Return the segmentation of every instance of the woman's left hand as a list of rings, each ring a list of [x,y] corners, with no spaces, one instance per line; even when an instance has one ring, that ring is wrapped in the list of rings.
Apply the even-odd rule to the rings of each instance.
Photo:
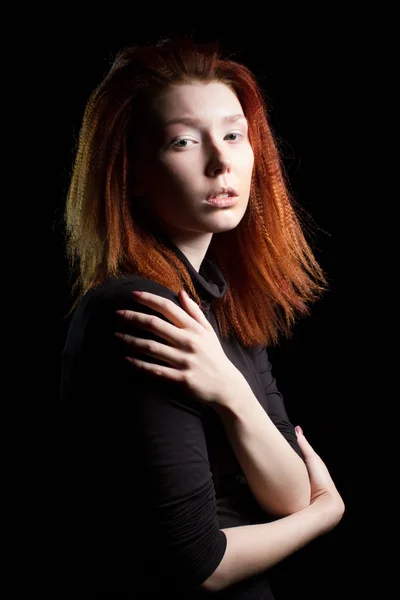
[[[183,309],[170,300],[148,292],[142,292],[140,296],[133,293],[135,299],[167,317],[171,324],[156,316],[129,310],[117,311],[118,314],[135,325],[143,328],[166,340],[168,344],[120,333],[115,334],[128,344],[134,346],[142,353],[147,354],[168,363],[171,367],[163,366],[132,358],[126,357],[136,367],[154,375],[182,385],[201,402],[212,405],[220,405],[226,395],[226,389],[240,373],[227,357],[214,330],[196,303],[181,290],[178,297]]]

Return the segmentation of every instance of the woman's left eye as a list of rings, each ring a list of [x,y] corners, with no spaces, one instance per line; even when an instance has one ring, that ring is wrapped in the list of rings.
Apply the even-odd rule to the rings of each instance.
[[[229,136],[243,136],[241,135],[243,134],[239,133],[235,132],[237,133],[231,133],[227,135]],[[235,141],[234,139],[233,141]]]

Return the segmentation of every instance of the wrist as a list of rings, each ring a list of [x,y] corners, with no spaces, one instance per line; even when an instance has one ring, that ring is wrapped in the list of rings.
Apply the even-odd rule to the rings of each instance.
[[[247,381],[241,372],[234,366],[229,376],[225,378],[218,391],[214,407],[216,411],[220,416],[233,417],[237,416],[240,411],[240,407],[243,403],[243,400],[251,390]]]

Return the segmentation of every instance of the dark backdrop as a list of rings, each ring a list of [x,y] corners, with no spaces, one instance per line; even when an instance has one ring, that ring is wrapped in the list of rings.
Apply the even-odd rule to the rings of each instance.
[[[50,210],[53,223],[53,256],[56,309],[54,366],[54,396],[58,397],[60,358],[70,321],[62,318],[70,306],[68,277],[59,223],[64,205],[74,153],[74,146],[89,95],[107,71],[117,50],[127,45],[157,41],[159,36],[192,32],[201,40],[218,38],[224,48],[233,53],[234,59],[247,65],[256,75],[267,97],[270,120],[279,144],[292,191],[298,202],[309,212],[320,229],[314,233],[313,249],[329,280],[330,290],[312,307],[312,314],[297,324],[291,339],[270,350],[270,359],[292,423],[301,425],[310,442],[326,463],[346,505],[346,512],[338,527],[285,560],[271,571],[271,581],[277,600],[299,596],[307,599],[350,597],[353,584],[347,565],[351,559],[352,535],[352,498],[350,432],[351,399],[346,391],[341,365],[346,357],[346,350],[339,340],[339,313],[341,298],[337,269],[339,207],[343,200],[339,174],[341,152],[347,125],[344,118],[349,73],[345,70],[346,59],[340,52],[340,36],[330,36],[325,28],[302,30],[295,36],[282,33],[271,38],[268,33],[248,35],[239,30],[239,25],[227,31],[218,27],[192,28],[160,28],[133,27],[128,34],[80,36],[67,44],[59,43],[57,81],[59,85],[57,147],[58,183]]]

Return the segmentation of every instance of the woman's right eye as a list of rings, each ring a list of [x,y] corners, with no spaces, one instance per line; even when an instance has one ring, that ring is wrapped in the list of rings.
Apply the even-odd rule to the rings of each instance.
[[[188,146],[186,145],[181,145],[181,142],[193,142],[195,141],[185,138],[178,138],[171,143],[170,147],[185,148]]]

